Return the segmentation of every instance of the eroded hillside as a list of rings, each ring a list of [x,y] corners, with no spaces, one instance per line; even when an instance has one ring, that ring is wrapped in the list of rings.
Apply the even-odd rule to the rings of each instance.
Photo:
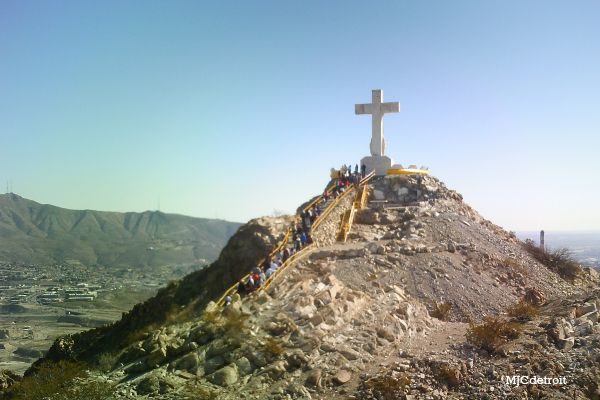
[[[352,203],[351,195],[344,199],[313,233],[317,247],[309,256],[293,264],[268,291],[255,292],[214,311],[211,302],[259,262],[282,237],[290,219],[254,221],[239,230],[213,265],[165,288],[155,298],[137,306],[115,325],[57,341],[45,359],[54,361],[75,356],[92,362],[101,360],[105,372],[91,371],[82,382],[104,385],[115,399],[211,399],[350,399],[567,398],[594,398],[597,366],[598,300],[598,277],[589,269],[573,282],[567,282],[529,256],[515,237],[487,221],[462,201],[462,197],[432,177],[399,176],[376,179],[371,186],[371,200],[386,200],[385,209],[375,203],[358,213],[347,243],[334,242],[342,214]],[[467,341],[466,334],[487,317],[498,317],[507,324],[506,309],[524,297],[542,306],[537,316],[515,322],[522,334],[485,350]],[[519,373],[549,377],[565,376],[568,384],[511,386],[501,376]]]

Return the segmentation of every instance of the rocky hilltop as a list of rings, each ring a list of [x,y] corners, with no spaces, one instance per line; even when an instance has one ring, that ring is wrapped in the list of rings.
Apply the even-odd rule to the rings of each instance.
[[[386,200],[385,209],[374,204],[358,212],[347,242],[335,242],[342,214],[352,206],[353,196],[346,196],[313,233],[317,249],[287,269],[269,290],[255,292],[222,308],[212,306],[222,293],[264,259],[285,234],[291,218],[266,218],[249,222],[232,237],[216,262],[162,289],[157,296],[137,306],[115,324],[58,340],[39,363],[79,359],[92,363],[75,386],[64,385],[64,395],[92,388],[104,398],[127,399],[456,399],[600,398],[598,371],[600,337],[598,275],[591,269],[578,269],[567,278],[555,264],[547,266],[531,255],[533,249],[481,216],[435,177],[389,176],[370,182],[370,200]],[[505,375],[534,377],[534,382],[507,382]]]
[[[110,267],[152,267],[168,265],[207,263],[216,260],[225,243],[242,224],[227,221],[196,218],[153,211],[134,213],[101,212],[90,210],[70,210],[50,205],[44,205],[11,193],[0,195],[0,262],[39,264],[68,263],[90,266],[99,265]]]

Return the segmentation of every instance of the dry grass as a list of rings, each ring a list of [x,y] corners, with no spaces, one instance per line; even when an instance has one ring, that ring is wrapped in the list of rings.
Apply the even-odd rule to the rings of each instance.
[[[196,386],[192,384],[187,384],[184,388],[180,393],[182,399],[189,400],[213,400],[217,398],[217,394],[206,389],[200,386]]]
[[[523,243],[523,248],[533,257],[542,264],[565,280],[571,282],[583,275],[583,270],[580,264],[573,258],[569,248],[561,248],[551,251],[540,248],[535,241],[528,239]]]
[[[8,398],[15,400],[78,400],[82,399],[91,400],[105,400],[109,398],[113,390],[113,386],[109,384],[100,382],[86,381],[82,379],[87,375],[88,364],[80,362],[61,361],[57,363],[46,363],[37,368],[35,373],[25,378],[20,382],[12,386],[6,391]]]
[[[117,363],[119,358],[116,352],[106,352],[102,353],[98,356],[97,367],[102,372],[106,373],[110,371],[114,368]]]
[[[395,400],[401,398],[404,393],[404,389],[412,383],[410,379],[404,374],[397,376],[393,376],[388,370],[370,379],[366,382],[366,385],[371,387],[375,398],[383,400]]]
[[[509,316],[517,320],[522,321],[526,321],[530,320],[534,318],[538,315],[539,311],[539,307],[535,306],[529,301],[525,298],[523,298],[516,302],[511,306],[507,308],[507,312]]]
[[[445,364],[440,364],[435,371],[437,379],[446,381],[450,384],[451,381],[452,383],[452,379],[455,375],[458,368],[452,368]]]
[[[518,338],[522,330],[522,326],[518,323],[512,322],[500,317],[485,317],[482,323],[478,324],[471,322],[467,331],[466,337],[468,342],[475,346],[483,349],[491,353],[495,351],[502,345],[511,340]]]
[[[269,336],[265,341],[264,347],[265,351],[273,357],[276,357],[280,355],[285,351],[285,347],[281,344],[281,342],[273,337]]]
[[[452,305],[445,302],[439,303],[438,303],[434,301],[433,304],[433,308],[434,308],[431,314],[431,316],[432,316],[443,321],[447,321],[451,308],[452,310]]]
[[[508,257],[501,261],[504,266],[505,266],[509,273],[509,278],[515,278],[519,275],[526,277],[530,275],[530,270],[526,267],[521,264],[513,258]]]

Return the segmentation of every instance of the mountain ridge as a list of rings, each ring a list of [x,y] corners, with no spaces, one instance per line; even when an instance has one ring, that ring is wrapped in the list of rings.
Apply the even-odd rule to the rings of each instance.
[[[175,263],[195,263],[202,259],[208,262],[215,260],[224,244],[242,224],[233,222],[192,217],[176,214],[169,214],[158,211],[130,212],[124,213],[89,210],[72,210],[47,204],[41,204],[12,193],[0,195],[0,260],[9,263],[50,263],[76,261],[88,266],[99,264],[107,266],[128,266],[137,255],[141,264],[152,266],[158,265],[162,262]],[[150,256],[145,254],[151,242],[174,242],[179,254],[175,256]]]

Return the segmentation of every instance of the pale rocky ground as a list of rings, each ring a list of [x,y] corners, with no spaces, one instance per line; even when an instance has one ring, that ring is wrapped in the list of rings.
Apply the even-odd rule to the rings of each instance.
[[[374,399],[587,398],[595,398],[600,341],[597,309],[599,293],[591,293],[599,278],[589,275],[589,286],[568,284],[527,255],[513,236],[483,218],[435,178],[425,177],[419,189],[414,177],[386,177],[373,182],[373,199],[388,199],[387,210],[366,209],[359,213],[347,244],[334,243],[342,212],[350,206],[351,198],[345,199],[314,234],[319,247],[306,259],[296,262],[268,292],[255,293],[222,309],[222,315],[166,326],[138,338],[116,359],[115,368],[104,374],[94,373],[89,378],[116,384],[115,399],[202,399]],[[492,356],[468,345],[465,336],[470,321],[504,313],[507,307],[532,290],[549,300],[538,318],[526,324],[525,335]],[[569,384],[565,386],[530,388],[509,386],[501,381],[503,375],[567,376]],[[406,383],[393,397],[386,397],[367,382]],[[432,317],[434,302],[452,305],[447,322]]]

